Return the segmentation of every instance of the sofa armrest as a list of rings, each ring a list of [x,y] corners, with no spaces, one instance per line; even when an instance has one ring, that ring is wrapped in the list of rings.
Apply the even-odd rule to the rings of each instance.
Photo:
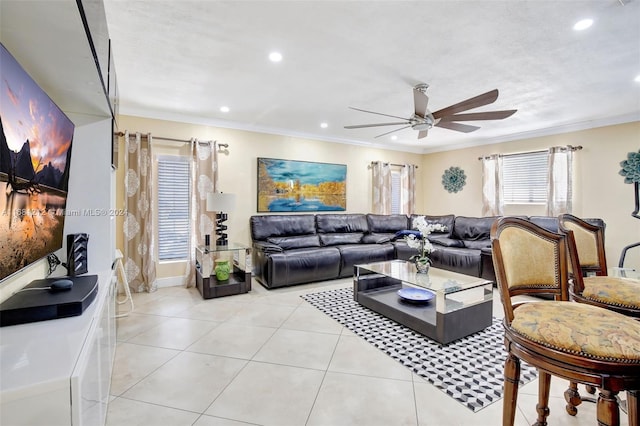
[[[259,241],[257,241],[253,243],[253,248],[258,251],[260,251],[264,253],[279,253],[285,251],[281,247],[275,244],[267,242]]]

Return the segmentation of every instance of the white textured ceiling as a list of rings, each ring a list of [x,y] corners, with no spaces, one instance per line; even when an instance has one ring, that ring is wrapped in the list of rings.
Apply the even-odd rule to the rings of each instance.
[[[210,1],[104,0],[118,80],[121,114],[151,117],[420,152],[429,152],[640,120],[640,82],[633,81],[640,73],[640,0],[552,1]],[[394,121],[385,117],[349,110],[349,106],[405,117],[413,113],[413,85],[428,82],[429,110],[434,111],[495,88],[501,92],[496,103],[469,112],[515,108],[519,112],[504,120],[474,122],[482,129],[468,134],[434,127],[426,139],[417,140],[417,132],[410,129],[397,132],[398,140],[373,137],[395,127],[346,130],[345,125]],[[574,32],[573,23],[587,16],[595,21],[589,30]],[[267,57],[272,50],[280,51],[285,58],[279,63],[271,63]],[[227,114],[218,110],[223,104],[231,109]],[[329,123],[326,129],[319,128],[321,122]]]

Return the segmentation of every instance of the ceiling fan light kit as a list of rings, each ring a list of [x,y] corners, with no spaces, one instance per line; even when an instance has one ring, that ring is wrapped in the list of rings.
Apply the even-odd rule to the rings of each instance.
[[[460,123],[458,121],[473,121],[496,120],[507,118],[514,114],[518,110],[506,110],[459,114],[459,113],[493,103],[498,99],[498,90],[496,89],[490,91],[439,110],[432,113],[427,107],[429,98],[426,94],[429,84],[422,83],[413,87],[414,103],[414,113],[410,118],[406,118],[352,107],[350,108],[358,111],[400,119],[405,121],[397,122],[366,124],[345,126],[345,129],[352,129],[387,126],[404,126],[374,137],[378,138],[410,127],[418,132],[418,140],[428,136],[428,130],[435,126],[461,132],[468,133],[479,129],[481,127]]]

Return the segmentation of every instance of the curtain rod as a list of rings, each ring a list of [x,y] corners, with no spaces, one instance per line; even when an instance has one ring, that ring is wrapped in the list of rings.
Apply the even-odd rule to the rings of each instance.
[[[192,143],[194,140],[188,140],[171,138],[156,136],[152,136],[153,139],[182,143]],[[212,140],[204,141],[200,141],[196,139],[199,145],[207,145],[217,142]],[[126,134],[123,132],[115,132],[114,135],[119,136],[123,136]],[[218,144],[218,146],[224,147],[228,147],[228,144]],[[145,138],[149,135],[141,133],[141,137]],[[131,132],[128,134],[132,135],[138,132]]]
[[[543,150],[529,151],[516,153],[504,154],[498,154],[498,157],[506,157],[525,154],[536,153],[548,152],[548,148]],[[560,147],[567,150],[576,151],[581,150],[584,148],[581,146],[576,146],[568,145],[565,147]],[[492,156],[481,156],[483,157],[478,157],[478,160],[487,159],[491,157]]]
[[[392,166],[403,167],[407,166],[405,165],[407,164],[402,164],[388,163],[384,163],[383,161],[383,164],[388,164]],[[372,165],[380,163],[379,161],[371,161],[371,165]],[[416,168],[418,168],[418,166],[416,165],[413,166]]]

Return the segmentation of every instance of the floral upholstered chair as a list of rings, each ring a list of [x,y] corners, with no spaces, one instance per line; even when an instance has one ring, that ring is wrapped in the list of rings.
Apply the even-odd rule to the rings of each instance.
[[[627,399],[629,424],[637,425],[639,421],[640,369],[640,323],[627,316],[595,306],[570,301],[568,292],[569,270],[567,236],[550,232],[526,220],[505,216],[493,224],[491,234],[494,266],[504,312],[505,345],[508,354],[504,369],[504,390],[503,425],[514,425],[521,360],[536,367],[539,374],[538,416],[536,426],[546,425],[549,412],[548,403],[551,375],[575,382],[600,388],[597,410],[598,425],[620,425],[620,412],[617,397],[618,392],[627,391]],[[555,300],[535,301],[522,301],[518,295],[551,294]]]
[[[569,214],[559,215],[559,230],[563,233],[567,234],[570,260],[570,271],[576,270],[582,272],[572,277],[572,285],[569,290],[573,299],[578,302],[591,304],[619,312],[640,319],[640,281],[632,279],[608,276],[604,239],[604,229],[586,222],[581,219]]]
[[[640,321],[640,281],[626,278],[608,276],[608,272],[604,240],[604,228],[589,223],[575,216],[568,214],[563,214],[558,217],[559,230],[567,236],[570,266],[570,285],[569,290],[571,299],[577,302],[589,304],[618,312],[636,319]],[[572,415],[577,415],[577,407],[584,399],[594,401],[580,396],[576,383],[571,382],[565,394],[567,412]],[[594,393],[595,389],[587,387],[588,393]]]

